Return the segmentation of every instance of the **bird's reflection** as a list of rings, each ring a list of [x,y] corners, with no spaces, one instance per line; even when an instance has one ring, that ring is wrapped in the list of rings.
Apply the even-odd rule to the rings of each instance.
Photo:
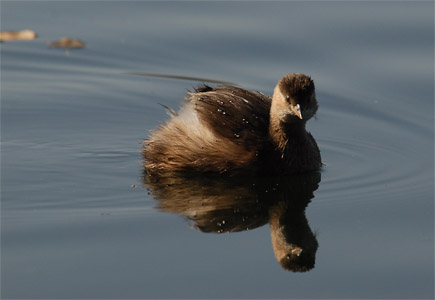
[[[283,268],[296,272],[308,271],[314,267],[318,244],[315,236],[310,228],[305,215],[305,208],[314,196],[313,192],[318,188],[321,178],[320,172],[312,172],[293,176],[266,178],[243,178],[207,176],[199,177],[182,176],[165,178],[156,178],[144,175],[144,183],[158,202],[157,208],[166,212],[177,213],[189,219],[195,228],[203,232],[212,233],[234,232],[253,229],[269,223],[270,227],[272,244],[276,258]]]

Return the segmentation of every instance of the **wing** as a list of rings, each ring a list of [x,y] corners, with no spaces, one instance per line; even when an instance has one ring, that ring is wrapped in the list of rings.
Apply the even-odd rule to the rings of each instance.
[[[227,139],[239,145],[243,146],[248,150],[258,149],[268,137],[269,117],[271,98],[261,93],[253,92],[233,86],[221,86],[214,88],[205,85],[188,94],[188,100],[194,107],[200,120],[217,135]]]

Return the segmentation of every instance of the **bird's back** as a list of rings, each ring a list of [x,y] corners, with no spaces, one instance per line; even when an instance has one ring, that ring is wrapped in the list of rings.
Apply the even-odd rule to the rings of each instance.
[[[145,166],[148,174],[154,174],[160,176],[166,176],[174,172],[210,172],[225,173],[230,170],[233,175],[242,172],[257,172],[259,155],[268,139],[269,114],[271,102],[270,98],[260,93],[256,93],[232,86],[223,86],[214,88],[204,86],[188,93],[187,98],[179,113],[152,133],[151,137],[146,142],[143,151],[145,158]]]
[[[193,106],[200,121],[214,133],[217,137],[221,137],[231,141],[236,144],[241,146],[248,150],[259,148],[262,143],[264,143],[268,136],[270,105],[271,107],[271,98],[261,93],[253,92],[240,88],[232,86],[221,86],[213,88],[208,86],[203,86],[188,94],[188,100]]]

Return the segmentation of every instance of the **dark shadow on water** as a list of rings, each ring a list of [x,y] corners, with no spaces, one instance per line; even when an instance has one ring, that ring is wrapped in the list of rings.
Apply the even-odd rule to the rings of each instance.
[[[283,268],[295,272],[303,272],[314,268],[318,243],[315,236],[309,226],[304,210],[314,197],[313,193],[318,187],[321,180],[321,172],[311,172],[293,176],[262,178],[253,177],[249,178],[244,178],[209,176],[196,177],[186,176],[159,178],[144,176],[144,184],[158,202],[157,208],[162,211],[179,214],[192,222],[194,228],[207,233],[224,233],[251,230],[269,223],[273,248],[276,258]]]

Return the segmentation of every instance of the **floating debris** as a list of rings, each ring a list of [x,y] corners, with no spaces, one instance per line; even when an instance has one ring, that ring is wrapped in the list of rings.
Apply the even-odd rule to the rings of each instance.
[[[35,39],[37,35],[36,34],[33,30],[31,30],[25,29],[27,30],[16,31],[18,32],[6,31],[0,31],[0,42],[16,40],[31,40]]]
[[[82,41],[77,39],[75,40],[69,38],[63,37],[65,38],[62,38],[57,41],[49,43],[48,47],[55,48],[75,49],[85,48],[85,43]]]

